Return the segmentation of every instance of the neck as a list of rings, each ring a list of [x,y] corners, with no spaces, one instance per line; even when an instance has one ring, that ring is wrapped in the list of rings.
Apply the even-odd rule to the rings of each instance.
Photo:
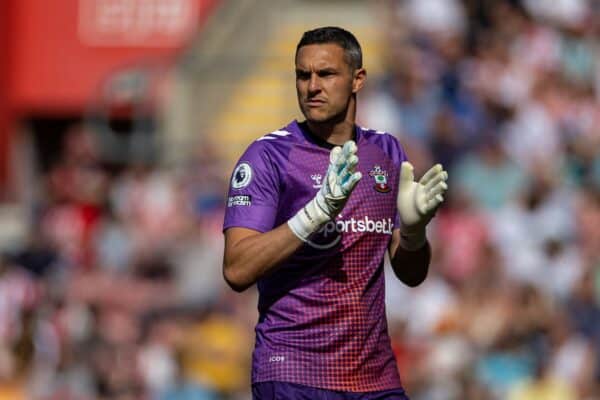
[[[355,115],[356,111],[356,104],[353,98],[352,98],[347,109],[346,113],[337,118],[330,121],[323,122],[307,121],[308,127],[312,133],[325,141],[334,145],[343,145],[345,142],[354,138]]]

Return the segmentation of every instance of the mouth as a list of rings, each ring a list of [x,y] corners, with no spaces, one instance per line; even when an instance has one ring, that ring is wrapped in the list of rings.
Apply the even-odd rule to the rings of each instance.
[[[318,99],[309,99],[305,101],[305,104],[309,107],[319,107],[325,104],[326,103],[324,100]]]

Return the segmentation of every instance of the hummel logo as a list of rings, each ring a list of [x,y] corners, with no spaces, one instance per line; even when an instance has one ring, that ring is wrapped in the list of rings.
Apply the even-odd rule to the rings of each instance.
[[[313,188],[321,188],[322,186],[322,182],[321,184],[322,179],[322,175],[320,174],[311,174],[311,179],[313,180],[314,184],[313,183]]]

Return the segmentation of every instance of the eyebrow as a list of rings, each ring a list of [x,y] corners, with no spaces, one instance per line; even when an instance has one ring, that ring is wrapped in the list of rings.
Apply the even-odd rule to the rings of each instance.
[[[324,68],[318,69],[315,71],[317,74],[322,73],[337,73],[338,71],[339,70],[333,67],[326,67]],[[297,68],[295,70],[296,74],[307,74],[311,72],[311,71],[307,69]]]

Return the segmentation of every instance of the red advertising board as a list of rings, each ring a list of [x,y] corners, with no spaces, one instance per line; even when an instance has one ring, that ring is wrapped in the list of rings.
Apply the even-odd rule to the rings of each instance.
[[[97,94],[101,83],[110,75],[123,67],[141,64],[157,64],[163,67],[174,59],[179,51],[195,37],[220,0],[0,0],[0,202],[7,198],[5,190],[10,174],[8,170],[11,137],[17,120],[32,116],[80,116]]]
[[[77,113],[81,111],[97,89],[98,83],[114,70],[122,66],[146,60],[163,62],[170,59],[191,40],[218,0],[64,0],[58,1],[36,0],[8,0],[11,23],[9,54],[10,62],[10,102],[19,114],[42,113]]]
[[[8,137],[11,130],[11,114],[8,102],[8,95],[7,88],[9,85],[9,72],[8,53],[9,37],[8,32],[10,28],[10,22],[9,15],[0,11],[0,89],[0,106],[0,202],[6,201],[8,194],[3,184],[8,180],[8,162],[9,146]],[[8,6],[5,4],[5,11],[8,11]]]

